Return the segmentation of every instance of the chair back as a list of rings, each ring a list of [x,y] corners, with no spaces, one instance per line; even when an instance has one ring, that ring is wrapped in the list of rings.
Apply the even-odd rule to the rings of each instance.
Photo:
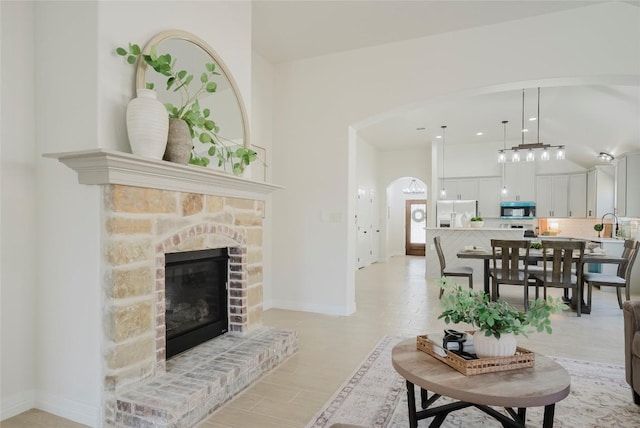
[[[492,253],[492,275],[497,278],[499,283],[508,284],[525,284],[528,276],[528,262],[530,241],[526,240],[501,240],[491,239]],[[524,265],[521,271],[521,259]]]
[[[570,288],[580,283],[581,277],[580,269],[577,269],[575,275],[572,274],[572,269],[574,262],[578,267],[582,265],[586,241],[569,241],[543,240],[542,243],[544,274],[544,281],[546,286],[555,287]]]
[[[441,274],[441,276],[444,276],[444,271],[446,268],[446,263],[444,255],[442,249],[440,236],[435,236],[434,239],[434,245],[439,259]]]
[[[625,240],[623,253],[621,257],[627,260],[619,265],[617,275],[622,278],[624,278],[628,282],[630,278],[631,271],[638,252],[639,245],[638,241],[634,240]]]

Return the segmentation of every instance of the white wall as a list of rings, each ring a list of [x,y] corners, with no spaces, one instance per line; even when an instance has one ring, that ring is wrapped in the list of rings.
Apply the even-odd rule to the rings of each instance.
[[[356,186],[355,179],[349,181],[349,126],[385,112],[448,94],[457,94],[489,87],[504,90],[521,88],[521,82],[535,83],[541,80],[561,77],[637,75],[640,64],[638,55],[629,54],[629,44],[640,39],[639,9],[623,3],[607,3],[585,8],[490,26],[281,64],[276,67],[276,100],[274,114],[274,181],[288,188],[274,196],[274,236],[279,236],[278,245],[287,250],[274,253],[274,299],[284,307],[333,313],[347,313],[351,296],[344,292],[353,288],[353,254],[350,250],[353,222],[351,203]],[[326,221],[322,213],[336,214],[328,217],[337,221]],[[298,154],[296,161],[291,161],[291,153]]]
[[[52,160],[42,158],[42,153],[63,151],[94,147],[97,140],[97,74],[96,49],[97,5],[93,3],[37,2],[35,8],[36,35],[35,56],[36,129],[37,223],[37,359],[36,363],[37,383],[36,407],[86,423],[95,424],[98,419],[101,332],[100,325],[100,201],[98,188],[78,185],[74,173]]]
[[[101,214],[100,187],[79,185],[75,173],[56,161],[42,158],[43,153],[68,151],[101,147],[129,151],[124,120],[126,105],[134,93],[134,69],[113,53],[115,48],[130,41],[143,44],[156,33],[171,28],[184,29],[204,38],[221,56],[237,81],[251,115],[251,6],[249,2],[39,2],[21,4],[2,2],[2,53],[3,113],[10,105],[13,113],[2,120],[2,142],[14,141],[9,151],[2,148],[3,201],[2,234],[2,306],[2,419],[32,406],[93,426],[100,425],[102,375]],[[4,336],[5,316],[11,316],[15,333]],[[15,350],[5,347],[5,339],[24,337]],[[20,179],[6,194],[4,185]],[[6,249],[11,249],[15,255],[5,260]],[[5,43],[11,43],[12,50],[5,53]],[[12,63],[3,61],[9,53]],[[14,205],[5,209],[7,199]],[[14,77],[8,86],[5,77]],[[13,305],[8,311],[4,310],[7,303]],[[37,101],[31,99],[32,90]],[[15,144],[21,137],[23,144]]]
[[[1,2],[0,6],[1,78],[0,86],[2,90],[0,152],[1,165],[0,170],[0,236],[1,240],[0,257],[0,329],[0,419],[4,419],[31,408],[34,402],[36,385],[35,366],[36,346],[35,329],[36,274],[34,267],[37,248],[36,243],[35,150],[34,91],[33,85],[34,59],[34,9],[31,3]]]
[[[261,56],[254,52],[252,56],[252,71],[251,88],[252,98],[251,143],[266,149],[266,182],[272,182],[272,169],[271,165],[272,151],[273,93],[274,71],[273,66]],[[273,203],[270,195],[265,202],[265,212],[266,216],[263,231],[263,309],[272,308],[272,250],[273,246],[272,225],[272,211]]]

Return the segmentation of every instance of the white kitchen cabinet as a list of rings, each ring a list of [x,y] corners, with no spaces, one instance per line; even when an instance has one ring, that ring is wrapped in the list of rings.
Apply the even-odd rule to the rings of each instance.
[[[453,178],[443,180],[444,186],[446,193],[446,197],[440,197],[440,199],[455,200],[478,200],[478,179],[474,178]]]
[[[536,213],[537,217],[568,217],[568,207],[569,175],[550,175],[548,176],[538,176],[536,179]]]
[[[569,217],[578,217],[582,218],[586,217],[587,181],[587,177],[586,173],[569,174],[568,214]]]
[[[500,200],[501,178],[499,177],[478,178],[478,216],[485,218],[500,218]]]
[[[630,153],[618,159],[616,165],[616,199],[615,203],[616,209],[616,214],[621,217],[640,217],[640,194],[637,187],[640,182],[640,153]]]
[[[503,200],[510,201],[535,201],[535,162],[519,162],[515,163],[505,163],[505,182],[507,189],[507,195],[502,197]]]
[[[587,173],[587,217],[592,218],[600,218],[606,213],[612,213],[614,210],[615,174],[615,170],[614,166],[607,165],[605,166],[597,166]]]

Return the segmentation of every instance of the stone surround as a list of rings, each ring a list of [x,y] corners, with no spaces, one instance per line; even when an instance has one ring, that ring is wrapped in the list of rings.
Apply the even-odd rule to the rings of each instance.
[[[102,217],[103,359],[103,418],[105,427],[189,427],[298,349],[294,332],[270,331],[262,326],[263,283],[263,225],[266,195],[282,187],[277,185],[235,176],[205,168],[145,158],[104,148],[72,152],[43,154],[60,162],[77,172],[79,184],[100,185],[103,198]],[[164,267],[166,253],[227,247],[230,257],[229,288],[229,333],[211,340],[166,362]]]
[[[264,201],[118,185],[103,186],[104,224],[104,309],[105,331],[104,361],[105,365],[105,420],[113,423],[116,412],[115,397],[121,392],[141,382],[164,375],[166,368],[165,286],[164,275],[165,253],[225,247],[229,249],[229,331],[243,335],[262,326],[262,222],[264,211]]]

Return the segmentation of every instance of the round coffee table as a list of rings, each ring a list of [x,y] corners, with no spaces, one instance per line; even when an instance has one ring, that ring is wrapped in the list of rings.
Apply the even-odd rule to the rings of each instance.
[[[555,403],[565,398],[570,392],[570,376],[564,368],[549,358],[536,353],[534,367],[475,375],[466,376],[444,363],[423,352],[416,349],[416,339],[410,339],[397,344],[392,351],[392,363],[395,370],[406,379],[410,427],[415,428],[418,420],[434,417],[431,426],[438,427],[450,412],[468,407],[473,406],[495,418],[505,427],[525,428],[526,408],[544,406],[544,414],[543,427],[548,428],[553,426]],[[443,395],[460,401],[435,407],[428,408]],[[416,411],[414,386],[420,386],[422,410]],[[511,418],[497,411],[489,406],[504,407]],[[434,393],[429,397],[428,391]]]

